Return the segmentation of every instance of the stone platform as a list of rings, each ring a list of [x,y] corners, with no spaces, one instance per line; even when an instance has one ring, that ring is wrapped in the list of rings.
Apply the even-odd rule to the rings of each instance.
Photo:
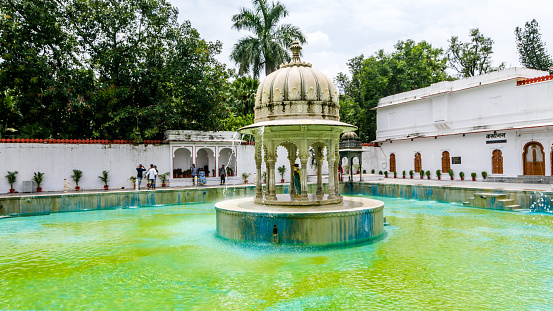
[[[236,241],[269,242],[286,244],[331,245],[342,245],[363,242],[379,236],[383,233],[383,202],[371,199],[356,197],[345,197],[342,203],[318,206],[271,206],[255,203],[251,198],[247,198],[223,201],[216,204],[217,224],[217,232],[221,237]],[[279,237],[273,237],[273,229],[276,224]]]

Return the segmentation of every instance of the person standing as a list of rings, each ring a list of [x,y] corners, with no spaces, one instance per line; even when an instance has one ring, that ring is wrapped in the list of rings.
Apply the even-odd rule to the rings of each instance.
[[[294,164],[293,169],[293,180],[296,192],[296,197],[300,197],[301,195],[301,172],[298,164]]]
[[[149,181],[149,189],[155,189],[155,179],[157,175],[156,168],[155,170],[153,163],[152,165],[151,163],[150,168],[146,175]]]
[[[195,166],[195,164],[192,164],[191,172],[192,178],[192,183],[194,186],[196,182],[197,168]]]
[[[226,172],[225,165],[221,165],[223,166],[221,167],[219,172],[221,180],[220,179],[220,184],[222,185],[226,183]]]
[[[146,171],[145,167],[141,164],[139,164],[137,168],[136,167],[137,173],[138,188],[140,191],[141,182],[143,177],[143,173]]]

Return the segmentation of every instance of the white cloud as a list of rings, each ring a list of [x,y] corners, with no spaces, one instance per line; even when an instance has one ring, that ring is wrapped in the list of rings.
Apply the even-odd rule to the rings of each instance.
[[[315,32],[306,34],[308,44],[313,47],[318,48],[327,48],[331,46],[330,40],[327,34],[321,31],[317,31]]]

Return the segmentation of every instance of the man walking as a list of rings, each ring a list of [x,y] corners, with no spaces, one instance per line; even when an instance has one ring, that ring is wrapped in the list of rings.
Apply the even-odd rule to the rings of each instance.
[[[155,181],[157,174],[157,172],[152,163],[149,170],[146,174],[149,181],[149,189],[155,189]]]
[[[138,189],[140,190],[141,183],[143,176],[143,174],[146,170],[142,164],[139,164],[137,168],[136,167],[137,173]]]
[[[222,185],[226,183],[226,172],[225,165],[221,165],[223,166],[221,167],[219,172],[221,180],[220,181],[220,185]]]
[[[192,164],[191,174],[192,176],[192,184],[194,185],[196,184],[197,168],[196,169],[195,164]]]

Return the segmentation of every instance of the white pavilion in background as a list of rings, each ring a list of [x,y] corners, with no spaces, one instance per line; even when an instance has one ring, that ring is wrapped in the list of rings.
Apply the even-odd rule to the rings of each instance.
[[[468,178],[473,171],[480,177],[482,171],[486,171],[492,180],[508,180],[546,182],[553,172],[553,76],[547,72],[523,68],[511,68],[470,78],[437,83],[428,87],[381,98],[377,108],[377,135],[376,142],[382,151],[379,159],[372,166],[378,170],[397,171],[400,175],[403,170],[425,171],[430,170],[433,177],[438,169],[446,176],[449,169],[454,170],[456,178],[461,170]]]

